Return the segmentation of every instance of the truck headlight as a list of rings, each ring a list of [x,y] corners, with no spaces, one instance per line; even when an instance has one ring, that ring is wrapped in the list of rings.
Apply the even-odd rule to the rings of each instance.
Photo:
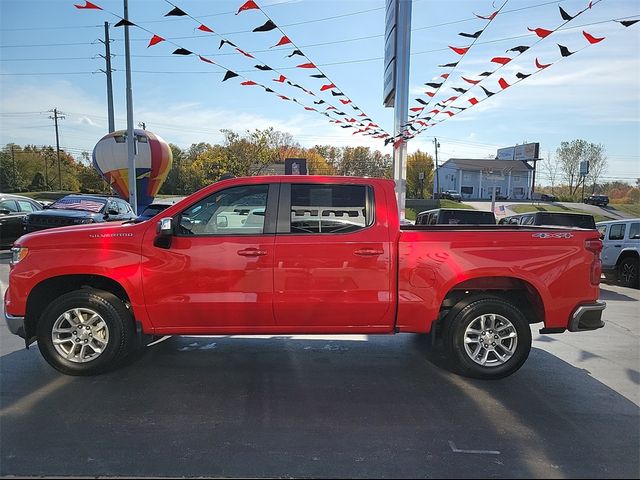
[[[11,263],[14,265],[18,263],[22,260],[28,255],[29,249],[25,247],[13,247],[12,249],[11,247],[12,258]]]

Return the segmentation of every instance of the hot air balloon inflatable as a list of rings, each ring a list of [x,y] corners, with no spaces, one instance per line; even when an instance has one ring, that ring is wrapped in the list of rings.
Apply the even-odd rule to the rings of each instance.
[[[140,212],[152,202],[166,178],[172,165],[172,152],[168,144],[159,136],[149,131],[137,129],[133,131],[136,141],[136,154],[135,158],[136,174],[137,212]],[[126,129],[106,134],[96,145],[93,151],[93,165],[105,181],[109,183],[122,199],[129,201],[128,172],[128,155],[126,139]]]

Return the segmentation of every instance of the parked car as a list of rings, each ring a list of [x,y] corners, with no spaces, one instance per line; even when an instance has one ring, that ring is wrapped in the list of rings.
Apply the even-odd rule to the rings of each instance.
[[[558,200],[556,196],[552,194],[542,193],[540,197],[541,202],[542,201],[549,202],[557,202],[557,200]]]
[[[583,202],[586,204],[589,204],[598,206],[605,207],[608,205],[609,201],[609,197],[606,195],[589,195],[591,196],[585,198]]]
[[[434,194],[434,198],[437,199],[447,199],[460,202],[462,198],[460,193],[454,190],[447,190],[442,192]]]
[[[24,232],[24,227],[23,225],[25,217],[30,213],[42,210],[43,206],[38,202],[30,198],[24,196],[0,193],[0,249],[8,249]]]
[[[599,299],[601,241],[597,231],[521,227],[509,229],[491,225],[469,229],[455,225],[442,226],[400,225],[393,181],[379,178],[284,176],[239,177],[214,183],[166,209],[157,221],[87,225],[31,233],[20,238],[14,248],[4,311],[9,330],[25,339],[27,345],[36,340],[45,359],[61,373],[90,376],[113,368],[156,335],[306,334],[359,334],[430,333],[443,339],[448,363],[460,374],[494,380],[512,374],[524,364],[531,348],[531,324],[540,323],[542,334],[595,330],[604,326],[601,316],[605,306]]]
[[[640,241],[640,218],[632,219],[599,222],[597,226],[603,242],[603,249],[601,255],[603,273],[608,280],[620,282],[623,286],[639,288],[639,263]]]
[[[493,212],[465,209],[441,208],[427,211],[421,212],[416,216],[415,225],[440,225],[444,224],[467,225],[496,225],[496,218]]]
[[[500,219],[499,224],[533,225],[548,226],[561,226],[586,229],[592,230],[596,229],[595,219],[592,215],[588,214],[561,212],[553,212],[540,211],[508,216]]]
[[[144,221],[149,219],[155,216],[169,207],[172,203],[166,203],[154,202],[149,205],[140,213],[136,219],[136,222]]]
[[[36,231],[55,227],[115,221],[133,220],[137,217],[128,203],[120,198],[90,195],[73,194],[60,198],[45,209],[28,214],[25,220],[25,232],[29,233]]]

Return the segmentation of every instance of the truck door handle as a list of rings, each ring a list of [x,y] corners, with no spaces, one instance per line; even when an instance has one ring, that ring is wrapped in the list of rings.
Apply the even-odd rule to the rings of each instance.
[[[363,248],[355,251],[354,254],[359,256],[366,257],[378,256],[384,254],[384,250],[378,249],[367,248]]]
[[[248,257],[254,257],[263,256],[267,254],[267,252],[260,250],[256,248],[249,248],[245,249],[236,251],[238,255]]]

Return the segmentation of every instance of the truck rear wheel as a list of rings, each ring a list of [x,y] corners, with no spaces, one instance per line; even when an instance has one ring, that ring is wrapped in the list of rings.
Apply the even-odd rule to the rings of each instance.
[[[134,331],[132,315],[120,299],[109,292],[91,289],[83,289],[63,295],[51,303],[44,311],[38,323],[37,331],[38,347],[48,363],[61,372],[70,375],[93,375],[102,373],[116,366],[126,357],[134,343]]]
[[[531,347],[531,332],[527,320],[517,307],[505,300],[495,297],[485,297],[472,301],[461,309],[453,309],[446,320],[444,341],[447,355],[461,375],[484,379],[497,379],[505,377],[517,371],[528,357]]]
[[[618,278],[621,284],[626,287],[638,288],[639,280],[639,263],[637,258],[631,257],[625,257],[620,263],[618,269]]]

